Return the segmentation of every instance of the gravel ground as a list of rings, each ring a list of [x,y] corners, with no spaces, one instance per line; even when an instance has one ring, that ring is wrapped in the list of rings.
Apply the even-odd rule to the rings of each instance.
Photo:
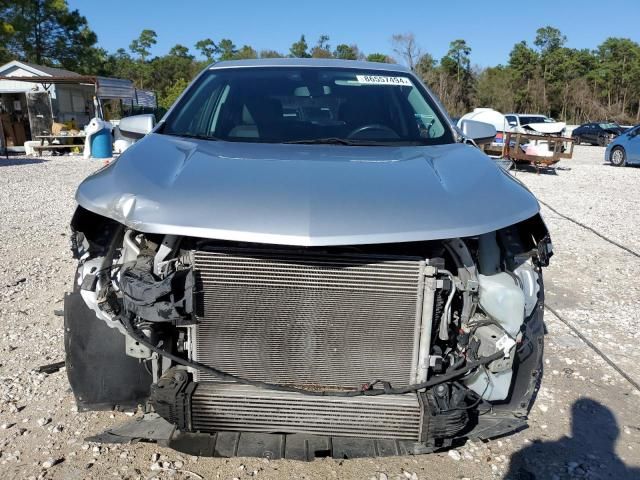
[[[79,181],[102,164],[66,156],[39,160],[12,157],[9,161],[0,158],[0,468],[0,478],[48,478],[65,479],[98,478],[130,479],[245,478],[452,479],[640,478],[640,393],[592,351],[560,320],[547,311],[546,372],[528,430],[489,443],[470,443],[448,452],[425,456],[343,460],[322,459],[311,463],[244,458],[214,459],[191,457],[147,443],[119,446],[87,444],[82,438],[129,419],[124,413],[101,413],[77,414],[64,370],[48,375],[35,373],[35,367],[63,359],[62,318],[53,312],[62,308],[62,299],[75,267],[69,252],[68,223],[74,207],[73,193]],[[640,383],[639,320],[634,307],[638,306],[640,259],[543,207],[543,214],[552,232],[556,254],[545,276],[548,304]],[[640,238],[635,230],[640,218],[635,202],[640,192],[640,168],[615,168],[602,164],[603,148],[577,146],[573,160],[563,161],[555,174],[515,173],[539,198],[563,214],[593,228],[608,237],[640,253]]]

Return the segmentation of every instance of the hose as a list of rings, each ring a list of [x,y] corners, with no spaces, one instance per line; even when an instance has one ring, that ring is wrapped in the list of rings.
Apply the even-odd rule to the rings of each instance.
[[[208,374],[216,376],[221,380],[233,381],[242,384],[270,390],[298,393],[314,396],[354,397],[361,396],[373,396],[389,394],[396,395],[410,393],[429,388],[461,376],[477,367],[487,364],[504,356],[502,351],[469,363],[463,368],[449,372],[421,383],[398,388],[391,388],[386,385],[384,389],[370,389],[369,385],[365,385],[361,389],[344,391],[315,391],[258,381],[251,380],[219,370],[215,368],[185,359],[164,350],[151,343],[147,338],[138,334],[133,323],[133,318],[120,316],[120,320],[128,334],[135,340],[146,347],[178,364],[196,369]]]
[[[445,341],[449,340],[449,326],[451,322],[451,305],[453,300],[456,293],[455,279],[454,279],[452,273],[446,272],[450,279],[451,285],[451,290],[447,300],[444,308],[444,312],[441,319],[439,331],[439,339]]]

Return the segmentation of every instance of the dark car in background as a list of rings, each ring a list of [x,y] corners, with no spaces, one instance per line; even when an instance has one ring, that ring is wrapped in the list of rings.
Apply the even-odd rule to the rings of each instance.
[[[593,122],[589,123],[586,123],[573,130],[572,136],[576,145],[584,142],[593,145],[605,146],[609,144],[612,139],[623,133],[625,129],[616,123],[602,123]]]

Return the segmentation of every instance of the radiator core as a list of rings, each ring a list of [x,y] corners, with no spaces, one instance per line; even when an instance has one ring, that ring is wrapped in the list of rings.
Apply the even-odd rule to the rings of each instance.
[[[419,328],[421,279],[424,272],[425,260],[417,257],[369,255],[345,253],[328,253],[303,250],[286,251],[236,248],[213,248],[193,252],[196,287],[197,323],[192,341],[191,356],[196,361],[249,379],[278,384],[315,387],[353,388],[378,379],[390,382],[395,387],[411,383],[416,355],[416,333]],[[216,378],[198,371],[196,381],[212,381]]]
[[[213,383],[199,383],[191,398],[191,430],[201,432],[237,431],[270,433],[281,432],[346,437],[381,438],[419,441],[422,419],[422,412],[416,394],[348,398],[342,397],[320,397],[288,392],[276,392],[242,385]]]

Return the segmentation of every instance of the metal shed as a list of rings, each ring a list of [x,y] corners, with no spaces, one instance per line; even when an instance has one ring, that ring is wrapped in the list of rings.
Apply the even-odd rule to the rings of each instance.
[[[67,70],[31,64],[26,62],[12,61],[0,67],[0,129],[4,130],[4,134],[0,136],[0,142],[3,146],[19,150],[25,141],[51,129],[54,121],[61,123],[70,123],[80,130],[94,117],[104,118],[103,106],[105,102],[117,101],[132,108],[138,106],[149,108],[156,108],[154,92],[137,90],[131,80],[89,75],[81,75]]]

